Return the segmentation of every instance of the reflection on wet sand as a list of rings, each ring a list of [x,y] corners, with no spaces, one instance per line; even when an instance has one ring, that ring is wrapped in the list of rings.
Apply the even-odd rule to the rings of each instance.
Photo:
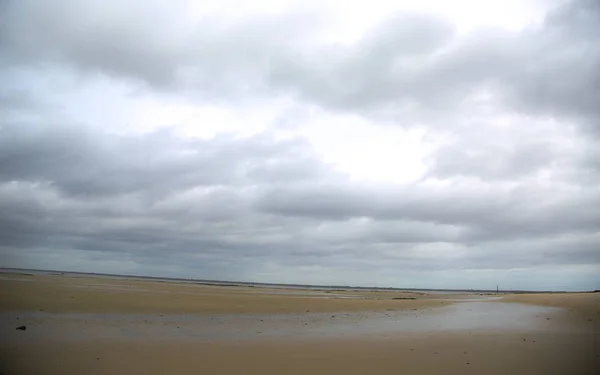
[[[595,374],[600,365],[600,293],[491,296],[456,294],[427,294],[395,291],[331,291],[212,286],[138,280],[52,276],[16,276],[1,281],[0,301],[0,372],[20,374],[72,374],[141,373],[148,375],[169,373],[186,374],[263,374],[267,373],[312,374],[416,373],[423,374]]]
[[[435,309],[393,310],[378,312],[374,311],[347,313],[259,314],[180,315],[168,314],[109,314],[77,313],[55,314],[43,312],[5,312],[0,315],[2,341],[30,343],[72,341],[115,340],[189,340],[193,341],[248,340],[267,338],[292,339],[317,339],[366,335],[388,335],[408,333],[432,333],[450,331],[538,331],[556,332],[562,328],[546,318],[558,312],[560,308],[507,303],[477,302],[459,302],[453,305]],[[25,324],[31,328],[27,335],[15,334],[14,329],[15,324]]]

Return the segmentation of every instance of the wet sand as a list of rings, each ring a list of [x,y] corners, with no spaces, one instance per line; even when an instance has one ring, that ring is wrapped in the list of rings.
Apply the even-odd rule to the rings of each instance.
[[[375,339],[289,342],[285,341],[259,341],[251,343],[210,343],[152,342],[132,345],[126,342],[91,343],[83,345],[74,343],[20,347],[11,347],[2,351],[8,359],[5,368],[6,374],[237,374],[483,374],[596,374],[598,360],[594,361],[592,344],[581,337],[556,338],[550,339],[541,334],[526,335],[526,342],[519,336],[508,334],[451,334],[428,336],[417,335],[396,339]]]
[[[107,280],[102,277],[12,276],[0,280],[0,374],[104,374],[108,373],[181,374],[270,374],[337,374],[391,373],[440,374],[596,374],[600,368],[600,293],[511,295],[500,298],[460,295],[429,295],[392,292],[344,291],[332,292],[234,287],[214,287],[133,280]],[[26,331],[14,330],[19,325],[28,326]],[[416,298],[409,300],[395,300],[391,298]]]

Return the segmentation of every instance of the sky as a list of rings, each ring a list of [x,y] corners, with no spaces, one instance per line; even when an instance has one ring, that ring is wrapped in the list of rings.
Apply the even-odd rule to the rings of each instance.
[[[420,1],[268,1],[5,0],[0,5],[0,266],[157,276],[284,283],[421,288],[567,290],[600,290],[600,2],[594,0]]]

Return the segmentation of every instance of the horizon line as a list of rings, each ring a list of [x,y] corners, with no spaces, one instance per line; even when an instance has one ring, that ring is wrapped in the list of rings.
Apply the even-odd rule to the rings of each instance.
[[[556,290],[498,289],[450,288],[420,288],[398,287],[357,286],[347,285],[304,284],[284,283],[262,282],[232,280],[225,280],[194,278],[155,276],[94,272],[75,271],[26,268],[0,267],[0,271],[27,271],[53,273],[90,275],[103,276],[109,276],[144,279],[154,279],[193,282],[208,284],[222,284],[229,285],[254,286],[299,287],[326,288],[331,289],[335,288],[354,289],[393,290],[416,291],[432,291],[467,292],[528,293],[558,293],[592,292],[596,290],[580,290],[576,291]]]

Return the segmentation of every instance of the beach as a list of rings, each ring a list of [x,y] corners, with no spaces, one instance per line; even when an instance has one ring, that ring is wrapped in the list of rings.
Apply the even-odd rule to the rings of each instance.
[[[0,274],[0,369],[2,374],[104,374],[109,373],[246,374],[363,374],[367,373],[448,374],[596,374],[600,366],[600,293],[511,294],[495,296],[461,293],[450,294],[401,291],[333,290],[203,285],[190,282],[65,275],[8,274]]]

